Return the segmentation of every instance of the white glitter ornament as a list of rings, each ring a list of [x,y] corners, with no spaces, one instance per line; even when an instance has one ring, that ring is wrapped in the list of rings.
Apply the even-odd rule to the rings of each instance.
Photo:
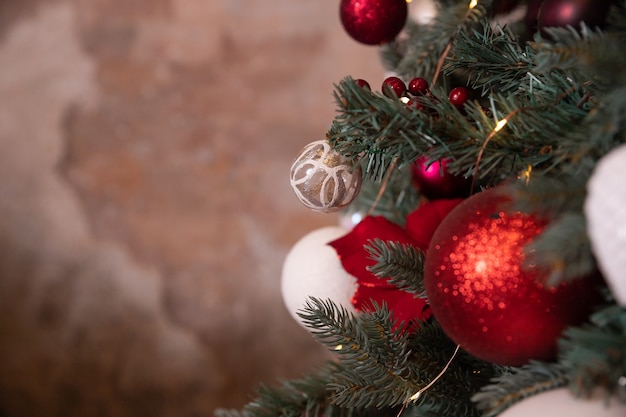
[[[602,158],[598,163],[587,185],[588,194],[585,201],[584,210],[587,221],[587,230],[592,246],[593,251],[603,275],[615,298],[622,307],[626,307],[626,243],[626,187],[623,182],[626,175],[626,145],[621,145]]]
[[[291,185],[297,197],[304,205],[313,210],[326,213],[338,211],[351,203],[359,192],[362,182],[362,173],[360,167],[353,165],[350,159],[346,158],[331,148],[327,141],[321,140],[311,143],[303,148],[291,167],[290,177]]]
[[[605,395],[598,393],[590,398],[577,398],[568,390],[564,388],[560,388],[538,394],[525,399],[498,415],[498,417],[622,417],[626,415],[626,404],[621,403],[614,397],[611,402],[607,403]]]
[[[296,313],[304,307],[306,302],[311,296],[321,299],[329,299],[355,313],[351,300],[356,289],[356,279],[345,271],[335,250],[328,243],[349,233],[346,229],[334,226],[328,226],[311,232],[301,238],[292,248],[285,259],[282,270],[281,289],[284,303],[291,315],[298,323],[302,324],[302,320]]]

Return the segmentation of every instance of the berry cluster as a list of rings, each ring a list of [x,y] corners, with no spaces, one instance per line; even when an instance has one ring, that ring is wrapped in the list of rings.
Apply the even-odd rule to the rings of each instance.
[[[381,88],[382,93],[389,98],[407,98],[406,105],[411,108],[423,110],[425,106],[418,100],[413,99],[416,97],[430,95],[429,84],[426,79],[418,77],[411,79],[407,85],[403,80],[395,76],[389,76],[383,82]],[[464,105],[470,98],[470,92],[468,88],[464,87],[455,87],[449,93],[448,98],[453,105],[461,111]],[[370,84],[365,80],[357,78],[356,83],[361,87],[371,90]]]
[[[471,188],[472,181],[471,177],[466,178],[461,175],[455,175],[449,172],[448,165],[452,160],[448,159],[437,161],[431,161],[426,155],[414,161],[411,167],[411,175],[413,184],[420,194],[428,199],[457,198],[464,198],[468,196]],[[417,97],[428,97],[428,99],[435,99],[430,90],[428,81],[423,78],[412,78],[407,85],[402,79],[391,75],[383,81],[381,88],[382,93],[387,97],[393,99],[401,99],[409,109],[425,110],[424,101]],[[448,99],[459,111],[463,111],[463,107],[470,97],[470,90],[465,87],[456,87],[449,92]],[[356,85],[371,91],[370,85],[365,79],[355,79]]]

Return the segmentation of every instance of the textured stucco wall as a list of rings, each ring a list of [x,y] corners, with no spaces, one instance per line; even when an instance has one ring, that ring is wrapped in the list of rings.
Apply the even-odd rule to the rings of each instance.
[[[344,34],[337,17],[338,1],[238,0],[25,0],[0,2],[0,416],[209,416],[215,407],[241,407],[259,382],[300,375],[323,358],[323,351],[290,317],[280,299],[280,270],[285,254],[297,239],[312,229],[338,222],[336,217],[311,213],[297,202],[288,185],[288,169],[294,155],[308,142],[322,138],[333,117],[332,84],[347,75],[371,80],[374,87],[383,79],[376,49],[357,44]]]

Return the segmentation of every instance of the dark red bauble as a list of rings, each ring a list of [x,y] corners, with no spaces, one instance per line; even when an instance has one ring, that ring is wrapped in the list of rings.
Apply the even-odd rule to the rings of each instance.
[[[361,87],[371,91],[371,87],[369,83],[366,80],[362,79],[356,79],[355,82]]]
[[[401,97],[405,94],[406,90],[406,86],[404,82],[399,78],[394,76],[390,76],[385,79],[382,84],[381,89],[383,94],[391,98],[397,98]]]
[[[544,0],[539,10],[538,17],[538,26],[541,31],[548,27],[564,27],[569,25],[577,28],[582,21],[589,27],[603,26],[612,0]]]
[[[460,175],[451,174],[447,168],[450,161],[448,160],[435,161],[429,165],[427,157],[421,157],[411,165],[411,174],[414,187],[418,190],[420,194],[432,200],[437,199],[463,198],[468,196],[471,188],[471,180]]]
[[[602,282],[599,275],[588,276],[551,289],[541,284],[545,272],[525,266],[525,246],[544,229],[546,223],[534,216],[517,212],[510,213],[504,211],[510,200],[498,186],[470,197],[454,208],[437,228],[426,254],[424,284],[434,316],[448,336],[468,352],[481,359],[503,365],[520,366],[532,359],[549,361],[555,359],[557,351],[557,341],[565,328],[583,322],[602,298],[598,289]]]
[[[450,91],[449,95],[449,99],[452,104],[459,109],[462,109],[464,105],[470,98],[470,93],[468,89],[464,87],[456,87]]]
[[[423,78],[418,77],[410,80],[408,87],[409,92],[414,95],[425,95],[429,89],[429,85],[427,80]]]
[[[408,12],[408,8],[406,0],[342,0],[340,4],[340,17],[343,27],[350,36],[357,41],[369,45],[376,45],[390,42],[395,39],[406,23]]]

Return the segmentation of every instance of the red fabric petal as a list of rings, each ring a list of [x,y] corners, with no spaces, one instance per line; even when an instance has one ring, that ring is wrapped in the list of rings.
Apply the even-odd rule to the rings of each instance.
[[[395,241],[403,243],[412,243],[412,241],[405,231],[400,227],[381,216],[368,216],[355,226],[353,230],[346,235],[328,244],[334,248],[338,254],[343,266],[346,271],[357,278],[359,285],[367,285],[375,287],[396,289],[393,285],[388,284],[386,280],[378,278],[366,268],[375,265],[375,261],[371,259],[369,254],[364,247],[369,241],[377,238],[386,241]]]
[[[431,314],[425,299],[416,298],[411,294],[400,290],[388,283],[388,279],[379,279],[367,269],[376,264],[364,247],[370,240],[379,239],[385,241],[391,241],[412,245],[426,252],[433,234],[441,221],[462,199],[453,200],[437,200],[423,204],[407,217],[406,230],[380,216],[369,216],[365,218],[344,236],[329,243],[336,251],[345,270],[352,275],[357,278],[357,286],[351,302],[358,311],[372,311],[374,304],[379,305],[386,304],[393,313],[398,325],[402,322],[404,330],[417,320],[426,320]]]
[[[417,209],[407,216],[406,225],[406,232],[413,240],[415,245],[424,251],[427,250],[431,239],[435,231],[441,222],[453,208],[457,206],[464,199],[442,199],[440,200],[434,200],[420,205]]]
[[[397,323],[403,322],[403,326],[405,329],[417,320],[423,321],[427,319],[431,316],[431,311],[425,299],[416,298],[411,294],[402,291],[402,296],[398,298],[394,304],[390,306],[390,310],[392,310]]]
[[[394,305],[407,293],[399,290],[394,286],[378,287],[359,285],[352,299],[352,303],[357,311],[374,311],[374,303],[380,306],[384,303],[391,309],[391,306]]]

